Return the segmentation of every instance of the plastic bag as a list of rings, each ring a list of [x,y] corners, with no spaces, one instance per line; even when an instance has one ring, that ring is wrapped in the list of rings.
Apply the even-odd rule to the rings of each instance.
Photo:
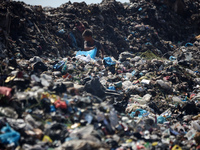
[[[10,144],[14,143],[16,146],[20,138],[20,134],[14,130],[7,124],[7,126],[3,127],[1,130],[2,133],[5,133],[0,135],[0,139],[1,143],[6,144]]]
[[[76,54],[76,56],[81,55],[85,55],[86,56],[91,55],[89,56],[93,59],[95,59],[97,51],[97,48],[94,49],[89,51],[78,51]]]
[[[166,121],[164,117],[162,116],[158,116],[157,119],[157,123],[162,124]]]
[[[110,57],[105,57],[104,59],[104,63],[105,67],[115,65],[117,63],[113,61],[112,60]]]
[[[129,114],[132,119],[134,117],[137,116],[140,118],[144,117],[149,115],[149,112],[145,110],[141,109],[136,109],[136,111],[131,113],[132,114]]]

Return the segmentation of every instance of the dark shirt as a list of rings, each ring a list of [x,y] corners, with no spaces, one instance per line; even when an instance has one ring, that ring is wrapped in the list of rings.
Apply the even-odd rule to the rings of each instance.
[[[102,45],[99,43],[101,42],[99,42],[95,40],[94,39],[94,44],[92,44],[89,42],[85,41],[84,44],[84,48],[89,47],[93,47],[94,45],[97,49],[97,53],[96,56],[99,57],[100,55],[100,50],[102,49]]]

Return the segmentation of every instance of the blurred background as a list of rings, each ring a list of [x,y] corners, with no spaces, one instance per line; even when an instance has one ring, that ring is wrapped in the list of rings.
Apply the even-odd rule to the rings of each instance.
[[[26,3],[26,4],[37,5],[42,5],[43,7],[48,6],[55,7],[59,7],[60,5],[65,3],[69,1],[66,0],[16,0],[18,1],[22,1]],[[95,3],[101,3],[102,0],[94,0],[96,1],[92,0],[86,0],[84,1],[88,4]],[[83,2],[83,0],[71,0],[72,4],[74,2]],[[123,3],[125,2],[129,2],[129,0],[121,0],[119,1]]]

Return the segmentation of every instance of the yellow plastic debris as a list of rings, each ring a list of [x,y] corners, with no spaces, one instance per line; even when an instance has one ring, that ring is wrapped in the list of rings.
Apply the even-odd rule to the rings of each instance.
[[[5,83],[7,83],[11,81],[16,77],[14,76],[10,76],[6,78]]]
[[[182,149],[179,145],[175,145],[172,149],[173,150],[182,150]]]
[[[158,144],[158,142],[154,142],[153,141],[152,146],[157,146]]]
[[[51,138],[48,136],[46,135],[44,136],[42,141],[45,142],[53,143],[51,142],[53,142]]]
[[[50,99],[51,103],[54,103],[58,98],[59,97],[53,94],[50,96]]]
[[[131,143],[132,141],[132,139],[128,139],[127,141],[126,139],[126,143]]]

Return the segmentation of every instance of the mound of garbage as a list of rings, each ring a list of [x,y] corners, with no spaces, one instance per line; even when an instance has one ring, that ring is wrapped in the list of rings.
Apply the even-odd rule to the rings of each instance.
[[[100,4],[73,3],[69,2],[57,8],[34,6],[28,5],[22,2],[11,1],[13,2],[4,1],[0,3],[0,114],[0,149],[41,150],[122,150],[157,149],[200,149],[200,76],[199,72],[200,66],[200,52],[199,15],[200,1],[168,0],[143,0],[139,1],[133,0],[128,4],[123,4],[119,2],[103,0]],[[100,41],[105,51],[105,56],[101,58],[95,57],[94,51],[84,51],[84,41],[82,35],[85,29],[91,29],[95,39]]]

